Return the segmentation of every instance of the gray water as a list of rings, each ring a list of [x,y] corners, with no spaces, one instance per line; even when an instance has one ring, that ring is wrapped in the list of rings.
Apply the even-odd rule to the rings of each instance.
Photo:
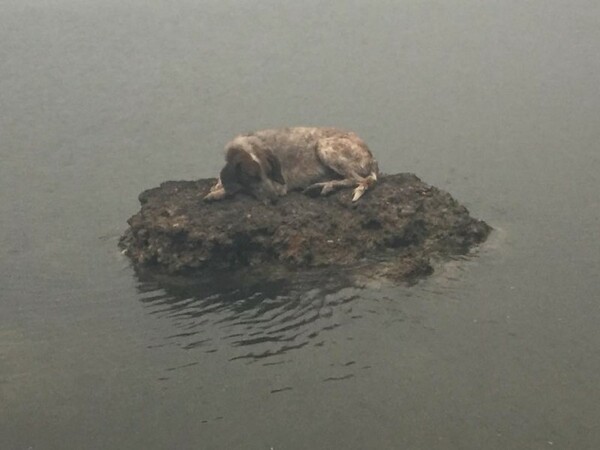
[[[378,1],[360,2],[282,1],[0,0],[0,449],[600,449],[600,29],[599,1]],[[168,179],[194,179],[215,176],[222,163],[222,144],[239,132],[278,125],[338,125],[357,131],[370,145],[385,172],[409,171],[450,192],[496,229],[489,242],[469,257],[439,267],[433,276],[412,287],[381,284],[350,288],[338,276],[287,280],[268,286],[228,283],[227,276],[218,285],[162,283],[136,275],[116,246],[128,217],[138,210],[137,194]]]

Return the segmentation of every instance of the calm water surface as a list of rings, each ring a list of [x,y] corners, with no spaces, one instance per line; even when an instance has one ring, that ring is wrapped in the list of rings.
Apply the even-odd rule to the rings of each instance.
[[[0,449],[600,449],[600,109],[600,3],[594,1],[376,1],[370,2],[192,1],[0,0]],[[166,180],[214,176],[221,164],[223,143],[236,133],[265,127],[302,124],[337,125],[356,130],[371,145],[385,172],[409,171],[450,192],[498,230],[473,257],[441,266],[433,277],[409,288],[374,284],[362,288],[348,287],[342,274],[313,274],[264,285],[228,280],[160,283],[135,273],[116,247],[127,218],[138,209],[137,194]]]

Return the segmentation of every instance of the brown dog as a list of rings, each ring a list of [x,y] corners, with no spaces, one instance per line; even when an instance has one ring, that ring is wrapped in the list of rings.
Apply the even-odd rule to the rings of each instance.
[[[357,200],[377,182],[378,166],[368,147],[355,133],[333,128],[296,127],[292,128],[265,130],[238,136],[226,145],[226,165],[221,171],[218,181],[204,198],[208,201],[219,200],[242,190],[262,200],[273,200],[291,190],[302,189],[306,192],[320,191],[321,195],[326,195],[340,188],[354,186],[353,201]]]

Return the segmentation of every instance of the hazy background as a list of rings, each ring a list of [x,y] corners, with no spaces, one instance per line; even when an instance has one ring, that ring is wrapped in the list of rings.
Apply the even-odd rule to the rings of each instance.
[[[0,449],[371,449],[493,449],[600,448],[600,262],[600,3],[596,1],[286,1],[192,1],[0,0]],[[263,288],[247,286],[228,292],[167,288],[137,278],[116,245],[129,217],[138,210],[137,194],[166,180],[214,177],[222,164],[221,148],[235,133],[280,125],[334,125],[356,130],[370,145],[385,172],[409,171],[448,191],[498,230],[474,257],[441,267],[433,277],[413,287],[375,286],[345,290],[332,280]]]

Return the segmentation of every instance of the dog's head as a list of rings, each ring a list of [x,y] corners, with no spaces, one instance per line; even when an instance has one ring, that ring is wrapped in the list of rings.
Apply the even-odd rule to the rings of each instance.
[[[226,155],[226,164],[220,174],[221,182],[225,191],[230,195],[240,191],[246,192],[262,200],[267,199],[273,199],[277,197],[277,193],[272,184],[274,182],[281,184],[285,184],[279,161],[275,155],[269,150],[265,150],[252,154],[243,148],[234,146],[229,148]]]

